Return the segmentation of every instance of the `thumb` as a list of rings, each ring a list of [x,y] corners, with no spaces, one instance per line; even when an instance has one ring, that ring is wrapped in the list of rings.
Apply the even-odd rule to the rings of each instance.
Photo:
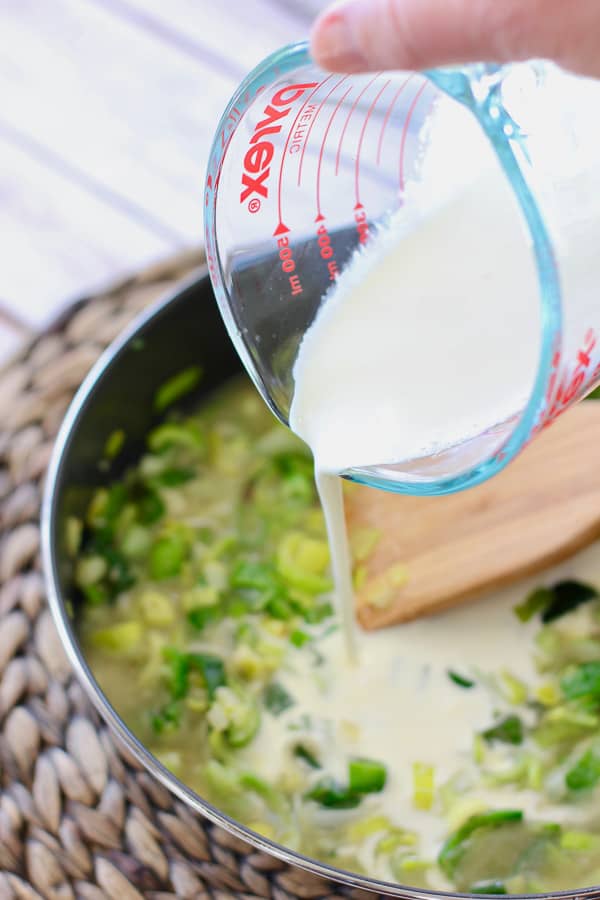
[[[383,69],[402,69],[419,70],[438,66],[472,61],[505,62],[536,57],[548,58],[583,74],[600,76],[600,55],[597,50],[600,39],[600,3],[596,0],[578,0],[569,4],[563,0],[344,0],[323,13],[316,21],[312,34],[312,52],[316,61],[326,69],[343,72],[354,72]]]

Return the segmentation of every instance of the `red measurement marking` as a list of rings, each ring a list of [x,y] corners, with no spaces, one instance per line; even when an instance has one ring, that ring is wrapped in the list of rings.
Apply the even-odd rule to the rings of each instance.
[[[303,289],[299,276],[296,272],[296,264],[293,255],[293,250],[287,237],[282,235],[277,241],[277,246],[279,250],[279,257],[281,264],[282,271],[289,276],[289,280],[292,296],[302,293]],[[290,231],[286,227],[285,231]]]
[[[586,331],[582,344],[576,354],[574,362],[564,362],[561,350],[557,348],[553,354],[545,399],[545,405],[525,445],[529,444],[539,432],[551,425],[571,404],[585,396],[596,385],[600,371],[600,362],[593,363],[598,356],[592,352],[597,348],[598,339],[593,327]]]
[[[219,273],[217,264],[216,259],[210,245],[207,245],[207,253],[206,255],[208,268],[211,275],[214,278],[218,277]]]
[[[399,184],[401,194],[404,190],[404,161],[406,141],[410,122],[421,96],[430,82],[425,81],[417,92],[409,108],[403,128],[401,139],[399,166]]]
[[[344,81],[347,80],[348,76],[344,76],[328,93],[321,103],[319,105],[307,130],[302,150],[299,164],[297,184],[299,186],[301,185],[301,181],[304,157],[311,131],[323,107],[331,96]]]
[[[368,218],[363,206],[361,203],[357,203],[354,208],[354,217],[358,234],[360,244],[363,245],[367,243],[369,235],[369,227]]]
[[[323,136],[318,159],[316,183],[316,195],[317,217],[316,221],[321,221],[323,218],[321,208],[321,174],[324,151],[329,132],[331,128],[333,121],[343,102],[352,91],[352,87],[349,87],[336,105],[329,120]]]
[[[355,167],[355,195],[356,203],[360,204],[359,182],[360,160],[364,138],[369,120],[378,101],[392,80],[388,80],[379,91],[373,101],[365,117],[359,138],[356,156]]]
[[[208,207],[211,193],[215,193],[215,204],[216,202],[216,193],[219,186],[224,161],[229,145],[233,139],[235,133],[232,129],[228,136],[221,153],[216,167],[214,181],[211,176],[207,179],[205,197],[205,206]]]
[[[292,275],[289,279],[292,296],[303,293],[303,288],[300,279],[298,275]]]
[[[337,151],[336,158],[335,174],[338,175],[341,152],[342,147],[347,128],[351,118],[361,98],[377,79],[381,76],[382,72],[379,72],[371,79],[358,95],[349,112],[343,127]]]
[[[300,108],[289,130],[283,150],[278,180],[278,226],[274,234],[281,233],[280,229],[290,230],[283,224],[282,213],[282,185],[283,171],[286,159],[287,150],[289,145],[290,139],[295,129],[297,123],[302,113],[314,95],[334,76],[330,75],[322,81],[309,95]]]
[[[378,144],[376,161],[378,166],[380,165],[381,153],[384,135],[394,107],[398,99],[405,88],[414,76],[413,72],[402,84],[397,90],[391,102],[384,118]]]
[[[317,231],[317,242],[321,258],[327,263],[327,268],[330,280],[334,282],[339,272],[333,248],[331,243],[331,239],[327,228],[325,224],[321,224]],[[325,217],[319,216],[316,220],[323,222]]]
[[[546,397],[546,407],[540,422],[540,427],[546,427],[584,393],[588,384],[592,384],[598,369],[597,365],[591,372],[592,354],[597,345],[597,336],[591,327],[585,334],[582,344],[577,352],[574,363],[566,364],[561,368],[561,354],[559,350],[555,352],[552,362],[552,371],[549,379]]]
[[[247,110],[251,100],[256,99],[260,94],[266,90],[266,85],[262,85],[256,88],[254,94],[250,90],[246,90],[243,95],[239,99],[244,111],[241,116],[243,116]]]

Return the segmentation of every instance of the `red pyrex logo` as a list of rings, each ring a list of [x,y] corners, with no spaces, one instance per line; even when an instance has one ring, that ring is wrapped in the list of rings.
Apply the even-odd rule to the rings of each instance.
[[[245,155],[243,164],[242,187],[240,204],[251,198],[249,208],[255,212],[260,208],[261,198],[268,198],[268,180],[275,148],[268,136],[280,134],[283,122],[288,115],[292,106],[306,91],[316,87],[318,82],[290,85],[278,90],[264,110],[264,118],[258,123],[250,140],[250,146]]]

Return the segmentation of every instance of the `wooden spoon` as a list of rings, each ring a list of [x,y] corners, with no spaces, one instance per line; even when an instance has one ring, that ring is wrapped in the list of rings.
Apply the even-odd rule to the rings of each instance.
[[[351,534],[362,528],[376,528],[382,536],[365,562],[365,579],[357,591],[358,619],[367,630],[376,629],[438,612],[535,573],[570,556],[600,536],[600,478],[596,477],[600,444],[600,401],[577,404],[534,440],[502,473],[476,488],[448,496],[426,498],[403,496],[353,485],[346,496],[346,516]],[[388,588],[383,603],[381,585],[392,565],[406,564],[406,581],[402,586]],[[369,598],[379,593],[379,605],[374,605]]]

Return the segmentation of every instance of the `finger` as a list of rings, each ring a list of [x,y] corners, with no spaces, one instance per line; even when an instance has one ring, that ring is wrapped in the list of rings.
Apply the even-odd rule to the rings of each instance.
[[[578,0],[568,3],[563,0],[346,0],[321,14],[312,32],[312,53],[318,63],[332,71],[352,72],[382,69],[420,69],[472,61],[504,62],[535,57],[549,58],[566,67],[585,74],[600,76],[600,3],[596,0]]]

